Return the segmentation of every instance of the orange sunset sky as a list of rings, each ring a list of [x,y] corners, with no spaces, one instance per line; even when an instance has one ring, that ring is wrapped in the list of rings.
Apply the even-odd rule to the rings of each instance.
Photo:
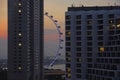
[[[118,1],[116,0],[44,0],[45,4],[45,11],[49,12],[50,14],[54,15],[55,18],[59,20],[60,25],[62,25],[63,27],[64,23],[64,14],[67,9],[67,7],[71,5],[72,4],[77,5],[75,6],[79,6],[83,4],[84,5],[96,5],[94,6],[99,5],[113,4]],[[0,38],[6,38],[7,36],[7,0],[0,0]],[[50,25],[48,21],[45,22],[46,28],[50,29],[53,27],[50,27]]]
[[[94,6],[109,5],[107,4],[112,5],[114,5],[116,2],[116,4],[120,4],[120,0],[44,0],[45,5],[43,6],[45,6],[44,9],[45,9],[44,11],[49,13],[49,14],[54,16],[54,18],[58,20],[60,25],[62,26],[62,30],[64,33],[64,24],[65,20],[64,22],[65,11],[67,11],[67,7],[70,7],[72,3],[73,4],[75,5],[73,6],[82,6],[80,5],[89,6]],[[0,0],[0,58],[1,56],[5,58],[6,58],[7,54],[7,0]],[[51,38],[55,40],[56,42],[56,33],[54,33],[54,30],[56,30],[55,26],[53,24],[49,19],[45,17],[45,30],[53,30],[52,34],[48,34],[44,37],[46,37],[45,40],[47,40]]]

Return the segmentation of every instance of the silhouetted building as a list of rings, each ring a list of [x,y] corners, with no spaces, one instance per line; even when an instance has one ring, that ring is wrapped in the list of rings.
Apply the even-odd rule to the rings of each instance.
[[[4,68],[0,68],[0,80],[7,80],[7,72],[8,70],[6,68],[2,69]]]
[[[8,0],[8,80],[43,80],[43,0]]]
[[[111,6],[91,7],[87,7],[81,6],[83,7],[69,7],[67,12],[66,13],[66,80],[120,80],[120,6]]]

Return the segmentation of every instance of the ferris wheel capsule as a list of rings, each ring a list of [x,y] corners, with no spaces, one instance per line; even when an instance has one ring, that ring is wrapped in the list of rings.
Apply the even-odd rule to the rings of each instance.
[[[48,12],[46,12],[45,15],[48,15]]]

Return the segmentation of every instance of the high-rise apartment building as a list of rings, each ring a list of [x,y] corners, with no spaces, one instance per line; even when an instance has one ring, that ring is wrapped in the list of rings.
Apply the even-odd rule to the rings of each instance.
[[[120,80],[120,6],[112,6],[92,7],[87,7],[81,6],[83,7],[69,7],[67,12],[66,13],[66,57],[66,80]]]
[[[8,80],[43,80],[43,0],[8,0]]]

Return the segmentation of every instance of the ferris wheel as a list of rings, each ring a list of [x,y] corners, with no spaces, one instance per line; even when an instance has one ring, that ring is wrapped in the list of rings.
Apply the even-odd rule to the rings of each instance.
[[[59,43],[58,41],[58,46],[54,57],[53,57],[51,61],[50,59],[50,63],[46,66],[48,67],[52,67],[58,58],[61,54],[61,50],[63,49],[63,44],[62,44],[64,40],[63,40],[62,36],[63,34],[61,30],[61,26],[58,24],[58,20],[54,19],[55,18],[47,13],[49,12],[45,12],[45,14],[44,15],[50,19],[52,21],[55,26],[57,30],[59,41],[58,39]]]

